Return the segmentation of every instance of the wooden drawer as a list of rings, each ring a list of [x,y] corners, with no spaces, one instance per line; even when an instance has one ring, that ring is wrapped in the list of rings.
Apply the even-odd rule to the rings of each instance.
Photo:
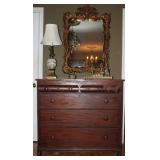
[[[118,127],[121,123],[121,114],[120,110],[57,110],[43,111],[44,110],[40,111],[40,115],[39,119],[41,123],[41,125],[50,125],[56,127],[64,126],[65,127],[108,127],[106,126]]]
[[[49,127],[44,128],[43,126],[43,129],[40,129],[40,134],[39,143],[41,147],[41,145],[44,147],[49,147],[59,149],[66,149],[64,148],[72,149],[76,149],[81,148],[85,149],[90,148],[90,149],[95,148],[93,149],[100,148],[104,148],[111,147],[120,146],[120,140],[121,142],[120,136],[121,138],[121,133],[119,129],[115,128],[109,128],[111,129],[103,128],[57,128],[53,128]]]
[[[107,109],[120,108],[120,107],[122,104],[122,98],[121,94],[114,94],[96,93],[56,93],[51,93],[41,92],[39,95],[39,106],[40,108],[51,109],[79,109],[83,108],[87,109]]]

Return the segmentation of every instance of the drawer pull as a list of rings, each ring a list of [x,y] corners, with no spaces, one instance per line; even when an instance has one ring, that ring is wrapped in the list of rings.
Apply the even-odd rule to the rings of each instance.
[[[53,136],[51,136],[51,139],[54,140],[56,138]]]
[[[37,87],[36,86],[36,83],[33,83],[33,88]]]
[[[50,103],[54,103],[55,101],[52,97],[50,100]]]
[[[51,116],[50,119],[50,120],[54,120],[55,118],[55,116]]]
[[[104,140],[108,140],[108,135],[105,135],[104,138]]]
[[[107,100],[106,98],[104,101],[105,104],[108,104],[109,102],[108,98]]]
[[[105,118],[104,116],[104,121],[108,121],[109,119],[107,115]]]

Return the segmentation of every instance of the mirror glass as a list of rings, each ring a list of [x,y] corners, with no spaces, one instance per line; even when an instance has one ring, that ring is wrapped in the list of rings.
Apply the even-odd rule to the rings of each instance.
[[[72,67],[79,67],[77,68],[86,67],[90,67],[99,68],[101,64],[102,62],[103,64],[103,44],[104,40],[103,29],[103,24],[102,20],[95,21],[90,19],[88,20],[77,20],[73,23],[72,24],[69,29],[69,44],[71,48],[71,54],[69,58],[69,66]]]

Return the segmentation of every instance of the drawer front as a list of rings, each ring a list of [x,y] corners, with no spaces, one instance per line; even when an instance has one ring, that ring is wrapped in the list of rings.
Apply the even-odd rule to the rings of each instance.
[[[99,109],[120,108],[122,104],[122,98],[121,94],[113,94],[95,93],[56,93],[43,93],[43,92],[39,94],[39,104],[40,108],[53,109],[79,109],[81,108],[96,109],[94,108]]]
[[[44,110],[40,111],[40,115],[39,119],[41,123],[41,125],[50,125],[56,127],[64,126],[65,127],[107,127],[109,126],[116,127],[120,126],[121,122],[121,114],[120,110],[57,110],[43,111]]]
[[[44,128],[44,127],[40,129],[40,131],[39,144],[43,146],[44,147],[49,147],[59,149],[66,149],[64,148],[71,149],[76,149],[81,148],[85,149],[90,148],[90,149],[95,148],[93,149],[100,148],[104,148],[111,147],[120,146],[121,137],[120,139],[121,134],[119,129],[113,128],[111,129],[99,128],[55,128],[56,129],[50,128]]]

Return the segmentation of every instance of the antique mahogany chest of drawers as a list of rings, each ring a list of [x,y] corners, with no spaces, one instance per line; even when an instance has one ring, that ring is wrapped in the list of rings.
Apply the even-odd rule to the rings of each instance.
[[[38,94],[37,98],[38,102],[38,155],[43,155],[43,151],[53,151],[57,152],[66,151],[88,151],[96,153],[96,151],[101,151],[105,152],[110,151],[116,153],[116,155],[121,155],[122,147],[122,120],[123,80],[83,80],[79,79],[75,80],[42,80],[37,80],[37,88]]]

